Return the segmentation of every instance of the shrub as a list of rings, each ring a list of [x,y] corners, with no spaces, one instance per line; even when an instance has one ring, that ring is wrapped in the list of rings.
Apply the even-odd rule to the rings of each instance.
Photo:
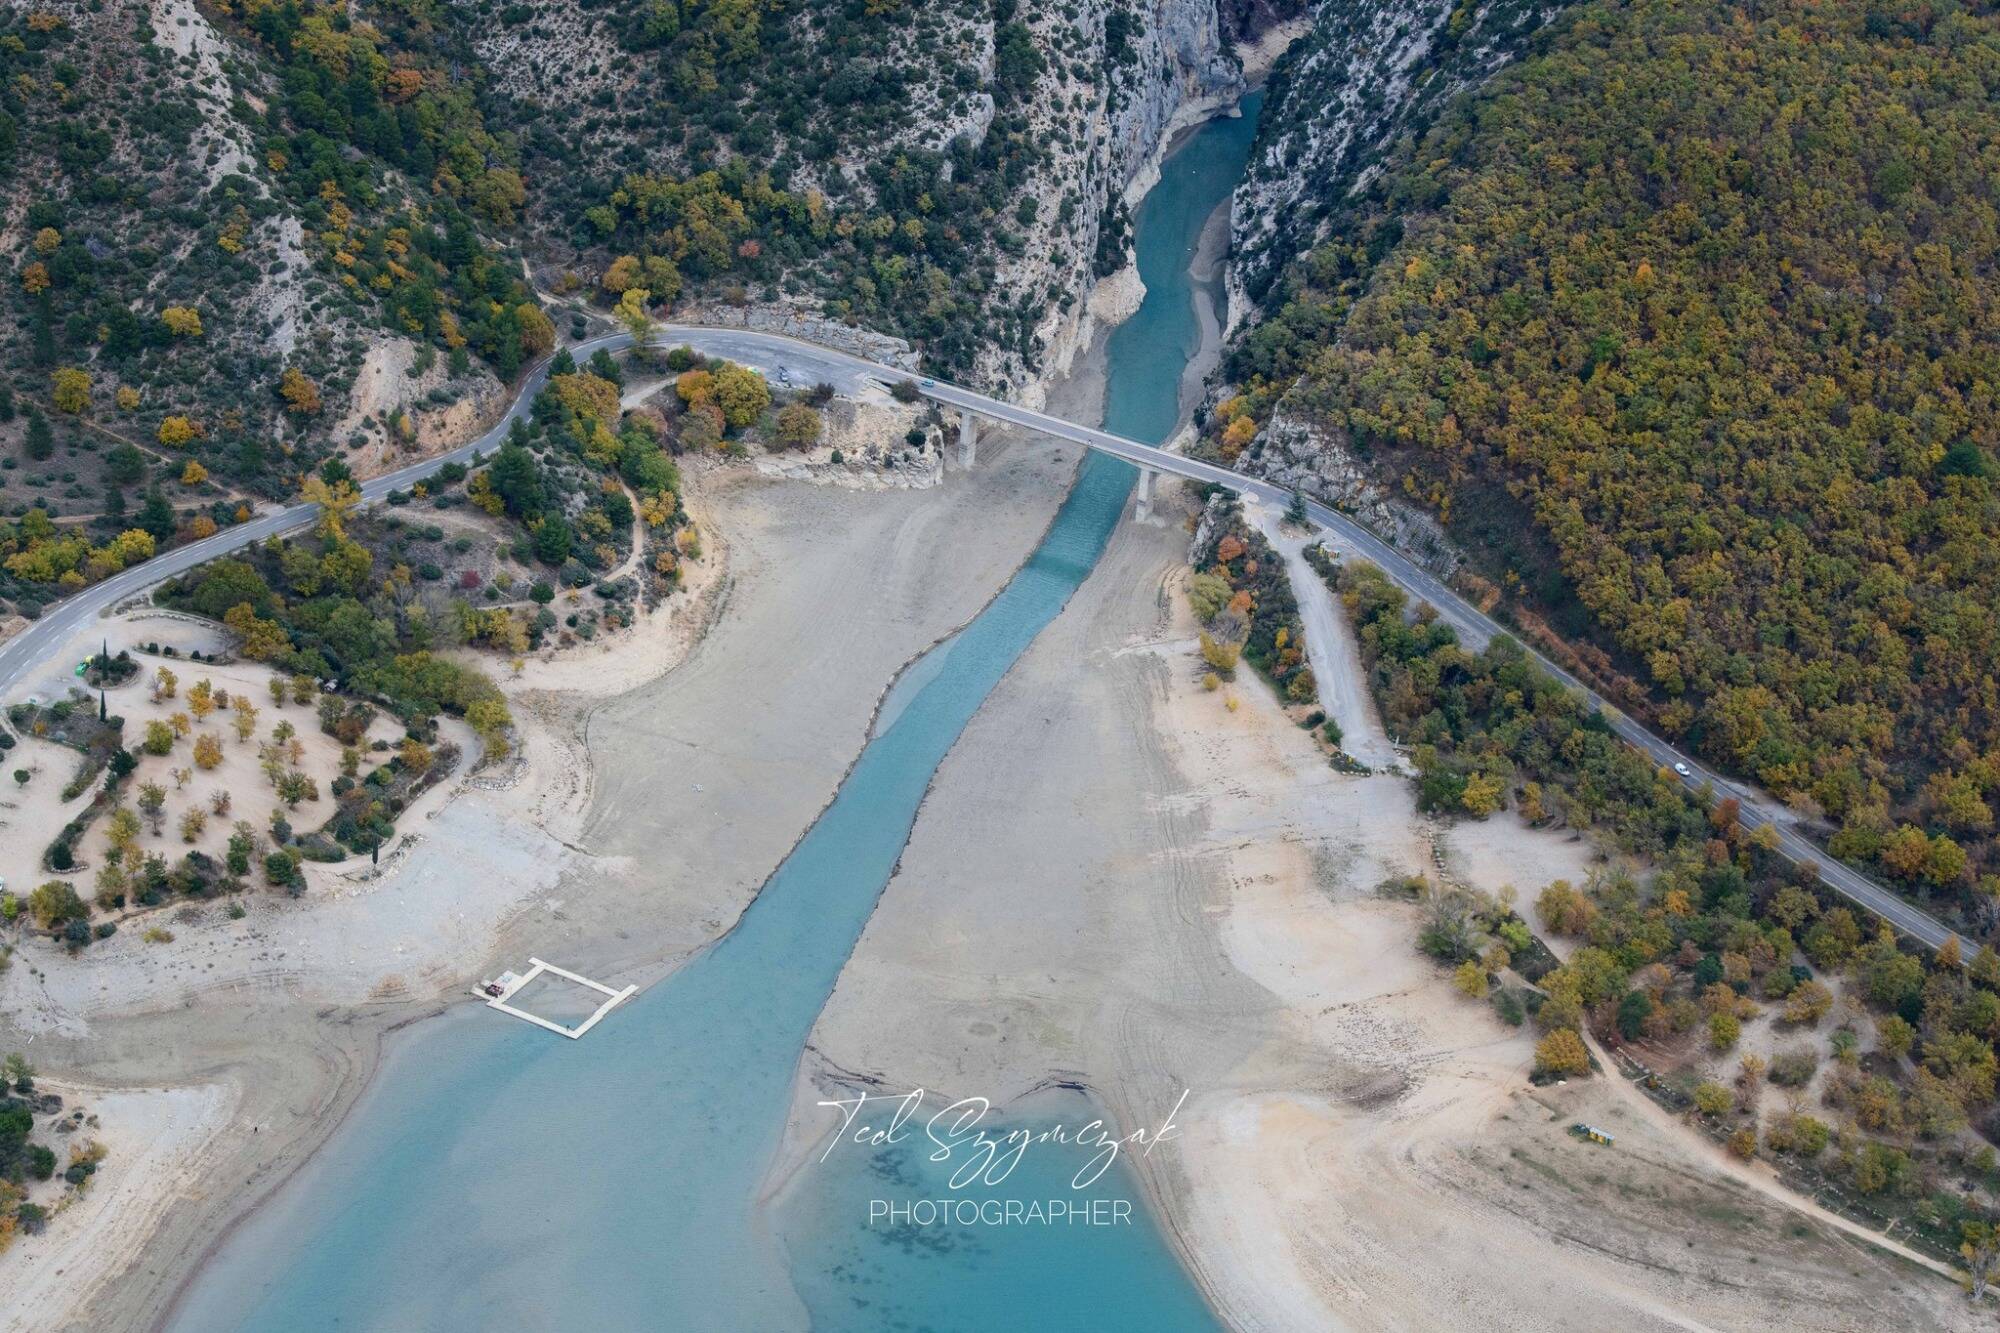
[[[80,922],[87,918],[89,909],[68,881],[48,881],[33,891],[29,897],[28,908],[37,925],[46,930],[72,922]]]
[[[1803,1087],[1810,1082],[1817,1069],[1819,1061],[1818,1056],[1808,1049],[1794,1048],[1774,1054],[1767,1074],[1772,1083],[1781,1087],[1794,1088]]]
[[[1589,1068],[1588,1052],[1577,1033],[1569,1028],[1560,1028],[1550,1032],[1538,1042],[1535,1052],[1535,1070],[1539,1075],[1561,1077],[1586,1074]]]
[[[1695,1088],[1693,1100],[1696,1108],[1701,1114],[1712,1117],[1730,1113],[1735,1107],[1735,1095],[1729,1087],[1713,1081],[1704,1081]]]

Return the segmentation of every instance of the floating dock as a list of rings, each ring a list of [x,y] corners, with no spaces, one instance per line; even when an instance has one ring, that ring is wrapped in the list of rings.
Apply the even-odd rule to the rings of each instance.
[[[474,991],[490,1007],[571,1039],[580,1038],[600,1021],[616,1006],[636,992],[635,984],[617,990],[576,973],[531,956],[529,970],[523,974],[505,972],[495,980],[481,983]],[[513,1005],[512,998],[544,973],[555,976],[608,997],[592,1013],[576,1026],[568,1027]]]

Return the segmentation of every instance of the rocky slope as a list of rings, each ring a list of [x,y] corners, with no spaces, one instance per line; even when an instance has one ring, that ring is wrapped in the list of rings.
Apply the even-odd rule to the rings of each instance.
[[[1231,378],[1248,383],[1265,376],[1242,331],[1285,300],[1284,274],[1327,236],[1376,176],[1396,145],[1421,135],[1446,106],[1505,66],[1569,0],[1419,0],[1414,4],[1391,4],[1383,0],[1322,0],[1310,9],[1310,24],[1274,65],[1251,164],[1232,201],[1232,250],[1228,272],[1230,330],[1238,335]],[[1329,431],[1315,414],[1289,411],[1283,402],[1259,401],[1257,415],[1263,425],[1247,448],[1222,450],[1235,465],[1349,510],[1441,576],[1454,573],[1463,560],[1434,516],[1389,488],[1338,432]],[[1215,394],[1211,409],[1235,396],[1233,384]]]
[[[1130,181],[1192,110],[1220,104],[1242,88],[1231,41],[1254,38],[1292,0],[1087,0],[1062,8],[989,0],[945,0],[920,6],[873,5],[861,14],[823,3],[762,14],[738,47],[715,57],[714,6],[698,15],[659,3],[636,13],[539,3],[511,6],[502,24],[478,21],[482,6],[455,6],[469,48],[494,79],[493,121],[519,127],[529,188],[530,250],[550,288],[586,290],[642,273],[653,299],[663,284],[745,303],[854,321],[916,342],[936,369],[1006,390],[1024,392],[1067,357],[1085,328],[1080,299],[1125,257],[1122,197]],[[631,198],[665,195],[668,226],[634,214]],[[713,224],[726,244],[705,250],[691,233]]]
[[[1308,32],[1280,59],[1273,74],[1257,146],[1233,204],[1232,318],[1240,317],[1262,299],[1284,266],[1325,236],[1329,219],[1353,193],[1373,178],[1388,147],[1401,137],[1420,135],[1444,105],[1506,64],[1568,0],[1319,0]]]
[[[542,288],[605,301],[643,284],[658,314],[688,302],[810,314],[903,337],[941,370],[1019,392],[1068,356],[1091,284],[1125,259],[1124,191],[1179,123],[1241,90],[1231,41],[1252,38],[1296,0],[1084,0],[1064,8],[991,0],[847,5],[653,2],[639,6],[457,0],[437,6],[170,0],[53,0],[12,16],[0,184],[0,247],[15,275],[2,378],[29,400],[46,400],[55,368],[79,367],[94,384],[86,415],[146,442],[170,416],[196,428],[186,451],[215,476],[273,495],[321,452],[352,447],[365,471],[404,445],[437,443],[545,343],[515,252],[529,260]],[[280,376],[296,367],[318,394],[308,409],[279,396]],[[201,332],[170,334],[159,323],[168,306],[198,311]],[[623,257],[640,281],[606,278]]]

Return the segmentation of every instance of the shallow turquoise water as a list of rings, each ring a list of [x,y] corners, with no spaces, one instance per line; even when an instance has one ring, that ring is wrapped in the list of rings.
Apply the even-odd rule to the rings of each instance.
[[[809,1321],[815,1329],[1213,1329],[1214,1321],[1139,1204],[1128,1226],[874,1229],[852,1220],[858,1192],[935,1191],[942,1185],[920,1153],[848,1154],[807,1170],[779,1246],[756,1199],[787,1118],[799,1051],[893,869],[932,774],[988,693],[1091,570],[1119,519],[1135,473],[1127,465],[1092,454],[1041,546],[985,611],[945,646],[899,714],[867,746],[836,797],[725,939],[573,1044],[467,1005],[400,1044],[375,1087],[316,1161],[235,1234],[197,1280],[172,1323],[178,1329],[777,1329]],[[1211,123],[1171,158],[1135,222],[1147,303],[1111,340],[1106,425],[1142,440],[1163,440],[1176,422],[1179,373],[1199,342],[1187,266],[1202,222],[1235,184],[1248,149],[1256,105],[1241,119]],[[1073,1157],[1032,1153],[993,1197],[1068,1197]],[[1085,1197],[1138,1200],[1130,1176],[1114,1168]]]

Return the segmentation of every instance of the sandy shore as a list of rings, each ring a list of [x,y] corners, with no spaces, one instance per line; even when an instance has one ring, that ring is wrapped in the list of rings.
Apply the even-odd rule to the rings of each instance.
[[[521,720],[525,761],[482,774],[405,818],[412,844],[378,880],[350,867],[321,875],[300,901],[252,894],[242,921],[222,920],[219,907],[190,907],[173,943],[150,945],[122,933],[74,958],[32,942],[0,981],[0,1050],[26,1042],[45,1071],[81,1070],[112,1089],[203,1085],[230,1107],[223,1124],[186,1138],[169,1172],[137,1153],[115,1213],[139,1229],[127,1243],[100,1247],[105,1281],[26,1284],[36,1239],[0,1258],[11,1315],[36,1328],[139,1328],[158,1320],[182,1280],[225,1227],[276,1186],[340,1124],[397,1029],[442,1009],[471,980],[534,952],[610,980],[654,980],[728,926],[829,798],[863,742],[878,700],[902,665],[975,614],[1035,546],[1073,476],[1079,450],[996,435],[982,441],[980,467],[932,490],[854,491],[779,483],[730,468],[707,473],[693,497],[709,545],[704,586],[611,644],[528,666],[508,687]]]
[[[1238,1329],[1873,1327],[1965,1325],[1972,1312],[1949,1285],[1745,1186],[1687,1133],[1644,1116],[1606,1079],[1535,1092],[1527,1082],[1534,1036],[1461,997],[1415,947],[1415,910],[1376,896],[1384,876],[1430,869],[1441,854],[1455,875],[1490,888],[1583,873],[1594,858],[1589,845],[1499,819],[1446,833],[1435,851],[1403,778],[1336,774],[1256,679],[1206,694],[1180,585],[1185,537],[1177,527],[1125,524],[1089,581],[996,690],[938,773],[903,859],[817,1027],[798,1094],[785,1169],[795,1189],[828,1119],[812,1102],[859,1079],[1006,1101],[1053,1078],[1085,1084],[1122,1125],[1156,1124],[1184,1089],[1183,1135],[1143,1162],[1141,1176],[1172,1239],[1226,1321]],[[1620,1137],[1615,1153],[1578,1143],[1564,1131],[1576,1119],[1604,1124]]]
[[[81,1137],[96,1139],[109,1154],[91,1184],[50,1219],[42,1236],[21,1238],[0,1262],[8,1298],[0,1308],[0,1333],[44,1333],[50,1313],[87,1304],[111,1282],[133,1255],[141,1253],[165,1212],[201,1200],[205,1186],[199,1169],[212,1139],[226,1129],[236,1102],[228,1088],[213,1084],[154,1090],[107,1090],[41,1079],[37,1088],[62,1094],[69,1105],[85,1105],[100,1123]]]

